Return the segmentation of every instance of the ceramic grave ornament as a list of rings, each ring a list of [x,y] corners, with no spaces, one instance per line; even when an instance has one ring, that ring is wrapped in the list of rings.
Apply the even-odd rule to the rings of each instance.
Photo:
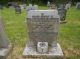
[[[76,8],[79,9],[80,9],[80,3],[79,1],[76,5]]]
[[[8,39],[6,35],[5,34],[3,26],[1,16],[0,18],[0,59],[5,59],[10,50],[10,46],[8,40],[6,39]]]
[[[57,41],[58,32],[59,28],[59,22],[60,18],[58,14],[58,11],[56,10],[31,10],[28,12],[27,19],[26,23],[28,27],[28,29],[29,41],[28,42],[25,49],[24,48],[23,56],[27,57],[28,56],[38,56],[36,57],[41,56],[47,57],[45,56],[52,58],[50,57],[54,57],[58,56],[56,57],[63,56],[63,53],[60,46]]]
[[[38,6],[36,5],[32,6],[32,4],[29,4],[29,6],[27,6],[27,11],[34,10],[38,10]]]

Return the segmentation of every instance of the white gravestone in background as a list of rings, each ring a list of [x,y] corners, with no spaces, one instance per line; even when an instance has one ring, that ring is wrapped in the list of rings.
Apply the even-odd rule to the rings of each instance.
[[[34,5],[34,9],[37,10],[38,10],[38,5]]]
[[[0,4],[0,10],[2,10],[3,9],[3,5]]]
[[[9,43],[7,39],[8,39],[6,35],[5,34],[3,25],[1,17],[0,18],[0,59],[5,59],[7,54],[8,54],[8,53],[10,49],[8,48],[10,48]]]
[[[49,9],[51,5],[51,4],[48,0],[47,5]]]
[[[66,4],[65,8],[66,10],[70,9],[71,5],[69,2],[68,4]]]
[[[32,4],[29,4],[29,6],[27,6],[27,11],[34,10],[38,10],[38,6],[36,5],[32,6]]]
[[[79,9],[80,9],[80,3],[79,1],[76,5],[76,8]]]
[[[42,56],[53,57],[57,57],[55,56],[60,57],[58,56],[63,56],[63,53],[60,46],[57,41],[57,39],[59,28],[59,24],[60,18],[58,14],[58,11],[56,10],[30,10],[28,13],[27,18],[26,25],[27,23],[28,30],[29,40],[27,44],[25,50],[24,48],[23,56],[27,57],[28,56]]]

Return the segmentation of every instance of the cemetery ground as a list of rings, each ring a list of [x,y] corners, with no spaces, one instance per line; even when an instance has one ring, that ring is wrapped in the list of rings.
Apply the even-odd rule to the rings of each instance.
[[[29,39],[26,30],[27,32],[26,24],[25,23],[26,15],[26,11],[22,11],[22,14],[15,14],[15,11],[11,9],[7,8],[2,9],[4,10],[0,10],[4,23],[5,27],[5,31],[8,37],[10,42],[13,43],[13,51],[11,52],[9,57],[7,58],[10,59],[21,59],[22,54],[23,50],[25,47],[27,40]],[[60,24],[60,28],[59,33],[58,40],[63,50],[65,57],[64,55],[64,59],[80,59],[80,10],[78,10],[74,7],[72,7],[68,10],[67,15],[67,19],[66,17],[67,23],[63,24]],[[47,7],[43,6],[39,6],[40,9],[47,9]]]

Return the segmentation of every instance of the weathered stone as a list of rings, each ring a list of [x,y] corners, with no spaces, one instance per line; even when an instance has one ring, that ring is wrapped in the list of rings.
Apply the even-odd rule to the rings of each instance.
[[[52,47],[48,52],[49,53],[43,53],[45,54],[39,53],[36,51],[37,50],[27,45],[26,46],[26,47],[23,53],[23,57],[25,58],[34,57],[35,59],[38,58],[45,59],[43,58],[48,59],[46,58],[51,59],[51,58],[54,59],[52,58],[57,59],[65,59],[63,57],[63,53],[61,48],[59,44],[58,43],[56,47]]]
[[[48,0],[47,5],[49,9],[51,5],[51,4]]]
[[[21,14],[21,8],[18,4],[16,7],[15,5],[15,11],[17,14]]]
[[[38,10],[38,5],[34,5],[34,9],[37,10]]]
[[[67,10],[65,9],[65,5],[63,4],[59,6],[61,7],[58,8],[58,12],[60,17],[60,21],[65,21],[66,17]]]
[[[3,9],[3,5],[0,4],[0,9],[2,10]]]
[[[32,6],[32,4],[29,4],[29,6],[27,6],[27,11],[34,10],[38,10],[38,6],[36,5]]]
[[[52,57],[59,56],[63,56],[63,55],[62,51],[58,43],[57,44],[57,39],[59,27],[60,16],[59,18],[58,11],[56,10],[31,10],[28,12],[27,19],[26,23],[28,27],[29,42],[28,44],[27,42],[27,45],[23,53],[24,56],[45,56]],[[44,47],[40,46],[39,45],[39,41],[41,43],[46,43],[42,46]]]
[[[68,4],[66,4],[65,8],[66,10],[70,9],[71,5],[69,2]]]
[[[57,9],[57,6],[55,4],[51,4],[50,9]]]
[[[31,42],[32,40],[35,46],[37,43],[38,42],[46,42],[47,41],[50,46],[52,44],[50,43],[57,42],[57,39],[56,41],[58,33],[52,32],[29,32],[29,37]]]
[[[34,19],[26,21],[29,23],[27,23],[29,28],[29,31],[48,31],[52,32],[55,31],[56,32],[58,27],[56,27],[58,21],[57,18],[42,18],[44,19],[40,18],[36,19],[32,18]],[[50,21],[50,19],[51,19],[51,20]],[[54,19],[54,20],[53,21],[53,19]],[[56,20],[56,21],[55,22],[55,20]],[[53,24],[54,24],[54,25],[53,26]]]
[[[8,40],[6,39],[8,39],[7,36],[6,36],[4,31],[2,21],[0,16],[0,48],[7,48],[9,44]]]
[[[8,39],[6,35],[5,34],[3,25],[1,17],[0,18],[0,59],[6,59],[6,58],[8,54],[11,49],[11,45],[9,43],[7,39]]]
[[[15,8],[16,4],[17,5],[19,4],[15,2],[8,2],[7,7],[9,8],[10,6],[11,9]]]

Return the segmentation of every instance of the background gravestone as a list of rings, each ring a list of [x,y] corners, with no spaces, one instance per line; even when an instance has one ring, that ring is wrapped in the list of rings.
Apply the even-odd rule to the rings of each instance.
[[[51,4],[50,9],[57,9],[57,8],[56,4]]]
[[[8,2],[7,4],[7,8],[14,8],[15,2]]]
[[[26,9],[26,4],[23,4],[24,9]]]
[[[70,9],[71,5],[70,3],[67,3],[65,7],[66,10]]]
[[[0,18],[0,59],[5,59],[10,50],[10,48],[9,43],[7,39],[8,39],[6,35],[5,34],[3,26],[1,16]]]
[[[0,9],[2,10],[3,9],[3,5],[0,4]]]
[[[30,3],[28,7],[27,5],[27,11],[34,10],[38,10],[38,5],[31,6],[33,5],[31,4]]]
[[[27,11],[32,10],[32,4],[29,4],[29,6],[27,6]]]
[[[34,56],[39,57],[40,56],[49,57],[49,58],[53,57],[53,58],[57,56],[58,57],[62,56],[61,57],[63,56],[63,54],[59,44],[57,43],[57,39],[59,27],[59,18],[60,20],[58,13],[58,11],[56,10],[30,10],[28,13],[27,17],[27,21],[26,22],[28,23],[26,23],[28,27],[28,30],[29,40],[27,44],[25,50],[24,48],[23,56],[27,57],[30,56]]]
[[[48,0],[47,5],[50,10],[50,8],[51,4]]]
[[[80,9],[80,3],[79,1],[76,5],[76,8],[79,9]]]
[[[26,9],[26,6],[27,0],[22,0],[22,3],[23,9]]]
[[[33,6],[34,10],[38,10],[38,5],[35,5]]]
[[[16,14],[21,14],[21,8],[18,4],[17,6],[16,4],[15,9]]]
[[[24,10],[24,6],[22,5],[20,5],[21,10]]]
[[[66,17],[67,10],[65,8],[65,4],[61,4],[58,9],[58,13],[60,16],[60,21],[65,21]]]

